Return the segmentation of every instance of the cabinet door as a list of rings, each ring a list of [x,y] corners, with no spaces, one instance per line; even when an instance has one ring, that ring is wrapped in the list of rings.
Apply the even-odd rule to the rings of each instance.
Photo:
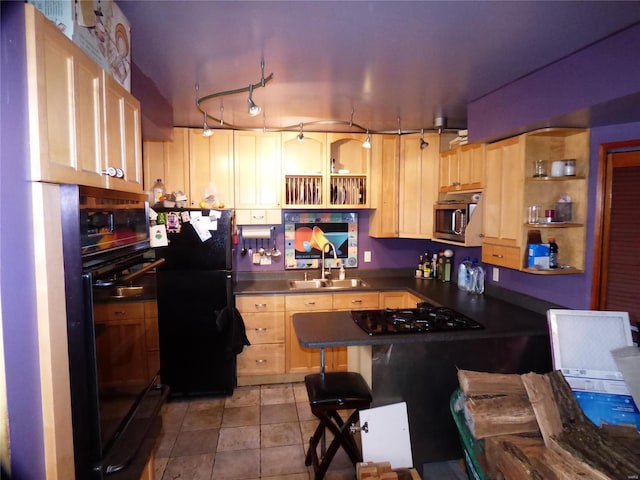
[[[430,145],[424,150],[420,148],[420,134],[414,134],[401,137],[400,180],[399,230],[399,238],[431,238],[433,233],[433,207],[436,200],[437,192],[438,164],[440,139],[437,134],[431,134],[425,135],[425,139]]]
[[[103,104],[102,93],[102,69],[94,62],[37,10],[32,5],[25,5],[26,31],[29,125],[31,138],[31,180],[67,183],[104,187],[106,181],[102,174],[103,169],[102,112]]]
[[[398,238],[398,209],[400,137],[396,135],[372,135],[372,159],[369,194],[371,210],[369,220],[369,235],[378,238]]]
[[[473,190],[483,188],[484,184],[484,144],[469,144],[461,147],[459,151],[459,184],[461,190]]]
[[[453,150],[450,150],[441,154],[439,168],[439,191],[444,192],[459,190],[460,186],[460,167],[459,152],[458,148]]]
[[[151,192],[155,183],[158,178],[162,179],[167,193],[181,191],[187,195],[189,194],[189,130],[185,128],[173,128],[173,140],[163,141],[143,141],[144,191]]]
[[[280,208],[282,174],[280,166],[280,133],[270,133],[235,131],[234,137],[235,167],[236,171],[235,180],[235,208]]]
[[[232,208],[234,200],[233,187],[233,131],[227,130],[215,130],[213,135],[209,137],[204,137],[201,129],[189,129],[189,136],[190,191],[188,195],[191,206],[197,206],[205,197],[205,192],[211,182],[215,189],[215,195],[218,208]]]
[[[524,162],[522,152],[522,145],[519,138],[513,138],[487,146],[486,154],[486,165],[484,203],[484,233],[485,241],[503,245],[518,246],[522,231],[522,209]]]
[[[106,149],[105,154],[105,165],[109,168],[113,168],[122,173],[124,177],[112,176],[107,176],[107,187],[114,189],[135,192],[142,192],[141,116],[140,118],[140,103],[120,85],[107,73],[103,71],[104,81],[104,129]]]

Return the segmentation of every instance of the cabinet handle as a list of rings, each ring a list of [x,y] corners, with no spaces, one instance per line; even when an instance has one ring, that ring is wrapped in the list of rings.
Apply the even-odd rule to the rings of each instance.
[[[266,332],[267,330],[267,328],[265,327],[259,327],[254,329],[256,330],[254,331],[259,332]]]
[[[493,257],[499,258],[503,258],[505,256],[501,254],[492,254]]]
[[[357,299],[355,300],[351,300],[351,303],[358,303],[356,304],[362,303],[362,300]]]
[[[259,303],[261,304],[256,303],[255,305],[254,303],[255,308],[259,309],[260,308],[266,308],[266,303]]]
[[[305,302],[304,305],[314,305],[317,303],[313,301],[309,301],[311,302]]]
[[[126,314],[126,312],[124,311],[115,311],[114,314],[116,315],[120,315],[125,316]]]
[[[267,363],[267,360],[265,359],[258,359],[257,358],[256,363],[259,364]]]
[[[264,215],[255,215],[253,216],[254,220],[263,220],[265,218]]]

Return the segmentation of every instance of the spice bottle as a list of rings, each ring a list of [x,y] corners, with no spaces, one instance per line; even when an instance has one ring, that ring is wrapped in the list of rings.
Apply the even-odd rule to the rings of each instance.
[[[558,268],[558,246],[556,242],[554,237],[549,237],[549,268]]]

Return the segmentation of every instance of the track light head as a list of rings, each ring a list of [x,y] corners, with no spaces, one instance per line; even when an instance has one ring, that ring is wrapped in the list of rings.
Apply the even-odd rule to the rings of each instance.
[[[213,135],[213,130],[211,130],[207,124],[207,116],[206,112],[204,112],[204,116],[203,131],[202,135],[205,137],[209,137]]]
[[[367,131],[365,141],[363,142],[362,147],[366,149],[370,149],[371,147],[371,140],[368,129]]]
[[[300,123],[300,132],[297,137],[297,139],[300,143],[301,142],[304,140],[303,127],[303,123]]]
[[[261,108],[255,104],[252,98],[253,86],[254,85],[250,85],[249,87],[248,108],[248,114],[251,116],[256,116],[261,112]]]
[[[422,129],[421,132],[420,145],[420,149],[422,150],[426,149],[429,145],[424,139],[424,129]]]

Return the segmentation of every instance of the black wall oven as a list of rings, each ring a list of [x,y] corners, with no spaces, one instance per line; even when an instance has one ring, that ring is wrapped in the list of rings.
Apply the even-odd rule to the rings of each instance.
[[[146,260],[149,244],[148,204],[144,195],[67,185],[61,187],[69,362],[76,479],[138,480],[153,448],[161,426],[160,408],[168,394],[168,388],[159,382],[158,372],[142,368],[140,353],[135,347],[136,336],[141,332],[126,322],[110,322],[107,317],[122,314],[128,302],[143,300],[154,288],[146,273],[160,263]]]

